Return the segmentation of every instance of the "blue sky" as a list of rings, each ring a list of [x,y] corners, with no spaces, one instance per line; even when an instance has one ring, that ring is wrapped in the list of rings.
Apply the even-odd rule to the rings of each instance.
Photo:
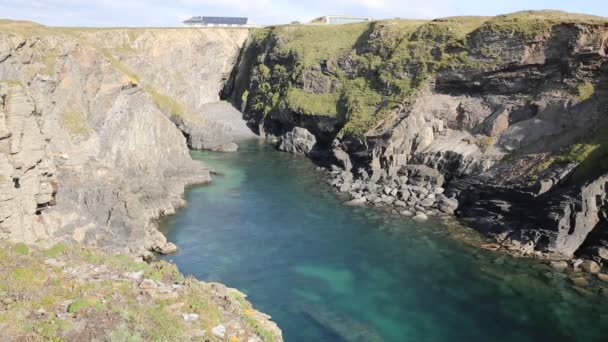
[[[608,0],[415,0],[263,0],[231,0],[227,1],[209,0],[99,0],[93,1],[71,0],[0,0],[0,17],[5,18],[31,20],[48,25],[59,26],[179,26],[180,22],[192,15],[208,15],[247,16],[259,24],[272,24],[285,23],[295,20],[306,21],[318,16],[329,14],[367,15],[376,18],[433,18],[456,15],[495,15],[527,9],[558,9],[573,12],[585,13],[608,17]]]

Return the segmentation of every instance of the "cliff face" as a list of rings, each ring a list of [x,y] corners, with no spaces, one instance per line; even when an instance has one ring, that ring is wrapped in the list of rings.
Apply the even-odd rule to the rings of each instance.
[[[209,170],[190,158],[187,143],[194,140],[199,148],[216,147],[230,142],[229,128],[204,118],[205,105],[219,100],[219,93],[235,62],[241,47],[248,34],[248,30],[144,29],[85,29],[49,28],[30,23],[3,21],[0,26],[0,239],[31,243],[69,240],[131,252],[164,247],[165,239],[155,228],[151,220],[174,212],[176,207],[183,204],[182,194],[186,184],[209,181]]]
[[[404,188],[413,166],[427,166],[440,171],[447,182],[446,197],[455,196],[461,204],[456,214],[505,246],[524,253],[571,255],[578,252],[590,253],[600,259],[608,257],[606,250],[606,182],[608,147],[608,100],[606,93],[608,66],[608,19],[550,11],[516,13],[497,17],[461,17],[424,21],[393,20],[340,26],[286,26],[257,30],[248,41],[233,83],[225,91],[262,133],[284,140],[293,140],[293,127],[302,127],[313,134],[316,145],[304,153],[344,167],[362,181],[352,183],[350,175],[342,175],[340,186],[356,197],[383,195],[386,203],[399,199],[398,190],[412,192]],[[416,200],[410,204],[421,210]]]

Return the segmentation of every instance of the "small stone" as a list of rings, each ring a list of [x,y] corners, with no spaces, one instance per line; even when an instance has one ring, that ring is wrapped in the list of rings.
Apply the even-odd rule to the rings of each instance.
[[[568,268],[568,263],[565,261],[552,261],[551,260],[550,265],[553,269],[560,270],[564,270]]]
[[[146,262],[150,262],[155,259],[153,258],[155,257],[153,253],[149,251],[146,251],[141,254],[141,256],[142,260]]]
[[[393,189],[390,194],[391,196],[396,197],[398,195],[399,191],[398,189]]]
[[[385,186],[383,190],[384,194],[389,195],[390,195],[393,189],[391,189],[391,188],[387,186],[386,188]]]
[[[441,199],[441,204],[447,207],[453,209],[451,210],[455,210],[457,209],[459,205],[458,200],[457,200],[454,198],[447,198],[445,197]]]
[[[52,258],[44,260],[44,263],[48,265],[53,267],[62,268],[66,265],[65,262]]]
[[[404,201],[398,200],[394,202],[395,206],[402,207],[406,207],[407,205]]]
[[[141,279],[144,273],[144,270],[141,270],[141,271],[129,273],[126,274],[127,278],[135,280],[137,280]]]
[[[408,210],[403,210],[405,211],[401,211],[400,214],[407,217],[411,217],[415,215],[414,214],[412,211]]]
[[[170,242],[167,242],[161,245],[154,246],[154,251],[158,252],[158,253],[166,255],[176,253],[178,249],[176,245]]]
[[[344,205],[349,206],[360,206],[365,205],[365,204],[367,201],[366,197],[362,197],[360,198],[351,200],[344,203]]]
[[[426,198],[420,202],[420,205],[424,207],[430,207],[435,203],[434,199]]]
[[[440,203],[438,207],[440,211],[444,213],[449,215],[453,215],[454,214],[454,210],[451,208],[447,206]]]
[[[413,221],[414,220],[418,222],[423,222],[428,220],[428,216],[425,214],[421,212],[419,212],[413,217]]]
[[[156,289],[158,286],[155,281],[154,281],[150,279],[143,279],[139,284],[139,288],[142,289]]]
[[[582,265],[584,261],[581,259],[574,259],[571,261],[573,268],[577,268]]]
[[[215,326],[217,327],[212,328],[212,333],[216,336],[221,339],[225,339],[226,327],[222,325]]]
[[[199,315],[195,313],[191,313],[189,314],[182,314],[183,319],[187,322],[191,322],[198,321],[199,319]]]
[[[438,195],[439,194],[443,194],[445,191],[445,189],[440,187],[439,188],[435,188],[434,193]]]

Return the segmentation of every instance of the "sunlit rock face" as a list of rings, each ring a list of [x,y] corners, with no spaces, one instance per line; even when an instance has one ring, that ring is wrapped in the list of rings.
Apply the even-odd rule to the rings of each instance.
[[[206,146],[221,146],[232,143],[230,129],[217,120],[204,119],[205,106],[219,100],[219,94],[235,63],[241,47],[248,35],[248,30],[144,29],[71,29],[49,28],[31,23],[4,21],[0,26],[0,239],[36,243],[67,239],[108,248],[135,252],[142,249],[163,248],[165,240],[152,222],[155,218],[172,213],[183,203],[182,194],[186,184],[209,181],[209,172],[202,164],[191,159],[188,149],[190,141],[205,142]]]

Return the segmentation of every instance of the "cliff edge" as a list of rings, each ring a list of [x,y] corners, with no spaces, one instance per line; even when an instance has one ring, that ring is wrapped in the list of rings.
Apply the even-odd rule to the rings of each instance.
[[[608,260],[607,186],[608,126],[606,87],[608,79],[608,22],[607,18],[554,11],[527,11],[492,17],[455,17],[432,20],[391,20],[345,25],[289,25],[258,29],[252,33],[232,81],[223,93],[243,110],[251,125],[261,134],[278,140],[280,149],[309,155],[320,163],[342,168],[333,184],[354,198],[353,204],[392,206],[406,215],[424,219],[428,214],[453,213],[513,252],[566,259],[576,254],[584,254],[602,261]]]

